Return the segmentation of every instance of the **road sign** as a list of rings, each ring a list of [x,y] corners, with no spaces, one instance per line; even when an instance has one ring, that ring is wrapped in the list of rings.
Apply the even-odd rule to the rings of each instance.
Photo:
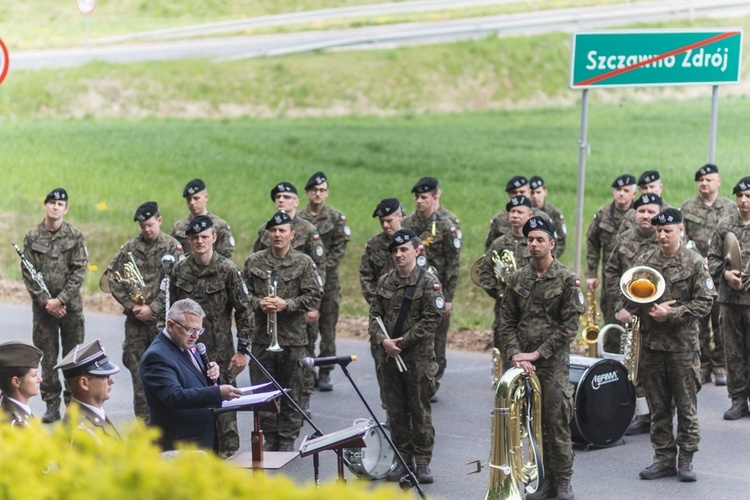
[[[9,54],[7,48],[1,38],[0,41],[0,85],[7,75],[9,68]]]
[[[96,4],[96,0],[76,0],[77,6],[80,13],[84,15],[89,15],[94,11]]]
[[[743,32],[741,28],[697,29],[629,30],[608,30],[574,33],[572,39],[570,85],[572,89],[649,86],[708,85],[734,84],[740,82]]]

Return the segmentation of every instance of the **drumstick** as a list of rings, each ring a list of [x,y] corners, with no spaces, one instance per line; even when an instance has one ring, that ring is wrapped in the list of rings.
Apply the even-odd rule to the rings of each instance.
[[[398,370],[402,373],[407,371],[407,367],[398,353],[395,357]],[[383,320],[377,315],[375,318],[382,331],[387,339],[391,340],[391,339],[385,327]]]

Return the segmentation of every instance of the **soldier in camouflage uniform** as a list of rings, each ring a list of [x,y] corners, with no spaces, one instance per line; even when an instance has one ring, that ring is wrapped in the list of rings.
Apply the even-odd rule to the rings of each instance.
[[[252,319],[249,312],[248,291],[242,279],[242,274],[233,262],[214,251],[214,244],[217,238],[211,217],[204,214],[193,219],[186,232],[192,251],[191,255],[175,264],[170,274],[170,303],[187,298],[192,299],[200,305],[207,315],[203,320],[204,333],[201,338],[207,349],[208,357],[215,358],[221,370],[220,383],[236,385],[235,377],[247,366],[247,356],[240,350],[248,345],[252,326]],[[230,457],[240,446],[235,412],[220,414],[217,420],[219,439],[219,456]],[[232,336],[232,310],[238,334],[236,348]],[[163,329],[166,320],[160,317],[158,322],[159,330]]]
[[[38,370],[40,361],[43,355],[42,351],[31,345],[21,342],[13,341],[0,344],[0,422],[8,423],[12,426],[28,427],[33,419],[33,415],[28,401],[39,393],[42,380]]]
[[[317,324],[320,335],[319,357],[336,356],[336,326],[339,318],[340,294],[339,267],[344,256],[347,244],[350,240],[351,231],[347,224],[345,214],[325,204],[329,191],[328,179],[323,172],[316,172],[307,182],[305,188],[309,201],[308,205],[298,213],[301,218],[313,224],[319,233],[326,254],[325,269],[325,292],[320,304],[320,316]],[[334,366],[321,366],[319,370],[319,390],[328,392],[333,389],[330,379],[330,372]],[[315,355],[314,345],[317,339],[316,328],[311,328],[312,332],[310,350]]]
[[[633,199],[635,195],[635,178],[628,174],[622,174],[612,183],[614,200],[610,203],[600,207],[594,215],[594,219],[587,232],[587,288],[593,293],[599,285],[598,270],[600,262],[602,263],[602,285],[600,299],[600,307],[606,324],[614,323],[616,319],[611,297],[607,292],[608,287],[604,275],[604,268],[615,246],[620,223],[631,209]]]
[[[209,196],[207,192],[205,182],[201,179],[197,178],[190,181],[183,190],[183,197],[185,198],[189,214],[184,218],[176,222],[170,231],[170,235],[179,241],[183,248],[186,256],[191,252],[186,231],[192,219],[201,215],[207,215],[212,219],[217,237],[214,248],[216,252],[230,260],[235,247],[235,240],[231,232],[231,228],[226,221],[209,211],[206,207]]]
[[[135,416],[145,422],[148,418],[148,409],[139,373],[139,360],[158,333],[157,318],[164,316],[163,303],[158,298],[162,281],[165,275],[162,258],[166,253],[178,259],[182,257],[183,251],[181,244],[174,238],[161,231],[162,218],[156,202],[145,202],[137,208],[134,217],[140,228],[140,234],[124,244],[111,261],[107,270],[108,285],[113,296],[122,306],[125,317],[125,336],[123,344],[123,364],[130,370],[133,386],[133,400]],[[131,267],[134,260],[145,286],[138,286],[133,278],[129,279],[125,269]]]
[[[660,177],[660,173],[655,170],[649,170],[642,173],[639,177],[637,183],[638,189],[640,194],[654,194],[661,197],[664,185]],[[637,226],[637,222],[634,212],[631,211],[626,214],[619,227],[618,236],[625,231],[632,229]],[[672,206],[662,199],[662,209],[672,208]]]
[[[720,178],[718,168],[713,164],[706,164],[696,172],[695,179],[699,194],[684,201],[681,206],[685,228],[684,240],[693,242],[694,249],[707,259],[709,242],[720,220],[736,212],[737,206],[735,202],[719,194]],[[722,386],[727,384],[723,338],[719,322],[720,307],[718,301],[714,301],[711,314],[701,319],[699,332],[701,359],[701,384],[711,383],[711,373],[716,376],[715,384]],[[714,343],[713,350],[711,346],[712,330]]]
[[[68,195],[64,188],[57,188],[47,195],[44,202],[45,219],[29,231],[24,238],[24,255],[42,277],[48,289],[44,291],[22,264],[22,274],[24,283],[32,300],[33,322],[33,344],[44,352],[42,363],[42,395],[47,407],[42,422],[49,423],[60,419],[61,385],[57,371],[53,368],[57,361],[61,344],[63,357],[84,339],[84,323],[82,297],[79,290],[83,283],[88,261],[88,257],[81,231],[62,219],[68,210]],[[66,402],[70,399],[66,390]]]
[[[420,252],[420,240],[415,232],[408,229],[402,229],[395,233],[388,247],[396,267],[380,278],[375,296],[372,302],[369,315],[369,331],[371,342],[383,350],[382,355],[388,360],[382,364],[382,388],[392,439],[399,452],[409,466],[415,461],[417,468],[417,480],[421,483],[433,483],[433,478],[429,467],[434,444],[434,428],[432,424],[430,398],[436,389],[436,369],[434,333],[445,310],[445,300],[441,292],[441,285],[436,276],[417,265],[417,257]],[[385,478],[390,481],[397,481],[407,473],[403,463],[397,462],[396,466]],[[406,367],[406,372],[400,372],[393,358],[399,354]],[[386,338],[377,321],[380,316],[390,338]],[[408,302],[407,296],[412,296],[412,301]]]
[[[443,287],[445,299],[445,312],[435,333],[435,354],[438,367],[436,378],[438,389],[446,366],[446,345],[453,300],[458,283],[461,236],[457,227],[449,220],[435,211],[435,198],[438,187],[437,179],[425,178],[413,186],[412,191],[415,195],[416,211],[404,219],[402,224],[403,228],[412,230],[418,235],[425,249],[417,259],[417,266],[422,267],[434,267],[438,278]],[[433,394],[432,402],[437,402],[437,396]]]
[[[573,451],[569,424],[573,414],[573,387],[569,380],[569,347],[578,330],[580,317],[584,312],[584,299],[579,278],[552,256],[556,239],[556,229],[540,217],[533,217],[524,224],[523,233],[528,239],[531,262],[512,275],[501,306],[502,322],[500,333],[505,346],[505,352],[511,365],[537,375],[540,383],[542,400],[543,456],[545,475],[544,488],[525,498],[545,499],[556,494],[558,499],[569,500],[574,498],[571,483],[573,472]]]
[[[255,329],[252,336],[252,353],[282,386],[290,389],[290,394],[295,401],[300,400],[303,380],[301,359],[308,356],[305,313],[318,309],[323,293],[323,283],[311,258],[307,255],[292,248],[292,241],[295,236],[293,219],[281,210],[266,225],[271,247],[252,254],[246,261],[244,266],[250,306],[255,315]],[[302,418],[286,399],[282,398],[280,413],[261,412],[261,425],[265,438],[264,449],[271,451],[292,451],[302,425]],[[267,329],[270,314],[275,316],[278,342],[283,349],[280,353],[266,350],[272,340]],[[254,363],[249,369],[253,384],[263,383],[267,379]],[[270,295],[270,283],[276,283],[276,294]]]
[[[747,275],[743,277],[739,270],[730,270],[724,263],[724,241],[729,231],[735,235],[740,245],[742,263],[750,263],[750,177],[744,177],[735,185],[733,191],[739,211],[725,217],[719,222],[711,239],[708,254],[708,263],[712,276],[716,277],[719,283],[720,325],[724,340],[728,388],[728,394],[732,401],[732,405],[724,414],[725,420],[736,420],[749,415],[747,402],[750,395],[750,370],[748,350],[750,345],[748,339],[750,335],[750,296],[743,285],[742,280],[748,283]]]
[[[496,214],[490,222],[490,226],[485,241],[485,252],[489,248],[492,243],[499,237],[511,231],[511,227],[507,210]],[[514,176],[507,182],[505,190],[509,198],[516,196],[524,196],[531,199],[531,190],[529,181],[526,177],[520,176]],[[533,215],[542,217],[548,222],[552,222],[548,214],[535,207],[532,207]]]
[[[567,228],[564,222],[564,217],[559,208],[546,201],[548,191],[544,180],[539,176],[533,176],[529,179],[530,197],[534,209],[536,208],[549,215],[550,220],[557,229],[559,240],[556,247],[555,257],[560,258],[566,249],[567,233]]]
[[[656,479],[661,477],[678,475],[679,481],[692,482],[698,478],[692,468],[692,460],[700,439],[697,411],[697,393],[700,389],[699,368],[698,320],[709,313],[713,302],[714,286],[703,258],[697,253],[686,248],[681,241],[681,233],[684,229],[681,213],[676,209],[670,208],[661,211],[651,222],[656,228],[659,248],[637,258],[634,265],[652,267],[665,278],[666,288],[662,296],[654,303],[640,304],[628,301],[626,307],[629,312],[638,316],[641,324],[641,339],[640,372],[651,414],[651,440],[654,451],[653,463],[638,474],[644,479]],[[673,433],[673,406],[677,411],[677,437]],[[678,470],[674,470],[677,459]]]

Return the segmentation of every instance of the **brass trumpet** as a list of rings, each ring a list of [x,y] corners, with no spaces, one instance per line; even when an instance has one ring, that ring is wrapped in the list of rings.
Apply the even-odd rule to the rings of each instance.
[[[273,352],[280,352],[284,349],[278,344],[277,317],[277,313],[275,312],[272,314],[267,315],[267,334],[272,338],[271,343],[266,350]],[[269,272],[268,276],[269,292],[269,296],[275,297],[277,289],[277,281],[272,278],[273,273]]]

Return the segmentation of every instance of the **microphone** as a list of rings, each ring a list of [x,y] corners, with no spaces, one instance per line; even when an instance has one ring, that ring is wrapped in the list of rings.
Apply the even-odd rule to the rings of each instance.
[[[316,366],[325,366],[337,364],[337,365],[346,366],[350,363],[357,360],[357,355],[350,355],[348,356],[337,356],[316,358],[306,357],[301,360],[302,368],[311,369]]]
[[[206,346],[202,343],[198,343],[194,345],[196,350],[203,364],[203,371],[209,385],[218,386],[218,379],[213,379],[208,377],[207,373],[209,362],[208,357],[206,353]]]

